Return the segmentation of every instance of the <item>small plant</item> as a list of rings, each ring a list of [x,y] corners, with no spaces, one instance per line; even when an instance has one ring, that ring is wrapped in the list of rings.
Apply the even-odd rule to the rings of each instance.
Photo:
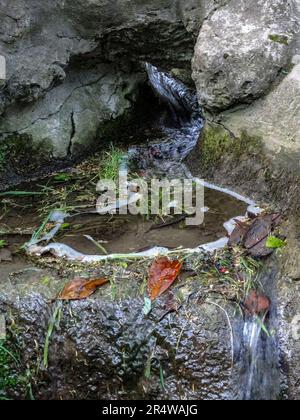
[[[7,242],[4,240],[0,240],[0,249],[2,249],[6,247],[7,246]]]
[[[53,180],[57,183],[65,183],[70,181],[72,177],[71,174],[65,173],[61,173],[56,175],[53,177]]]
[[[120,166],[124,157],[124,153],[121,149],[115,148],[112,144],[109,151],[105,153],[104,157],[101,163],[101,169],[99,175],[100,179],[104,180],[110,180],[115,181],[118,179]]]
[[[267,248],[274,249],[276,249],[284,247],[286,245],[286,241],[274,236],[269,236],[266,243]]]
[[[10,391],[16,391],[26,399],[34,400],[32,385],[36,372],[31,371],[28,367],[26,368],[22,367],[20,354],[21,349],[19,344],[15,343],[14,344],[9,340],[0,340],[0,400],[10,400]]]

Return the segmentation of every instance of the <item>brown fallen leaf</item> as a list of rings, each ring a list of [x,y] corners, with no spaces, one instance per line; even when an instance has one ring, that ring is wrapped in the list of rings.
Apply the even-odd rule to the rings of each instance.
[[[63,290],[59,295],[57,299],[60,300],[80,300],[85,299],[92,295],[99,287],[109,282],[109,280],[104,278],[94,279],[89,280],[81,278],[75,278],[65,286]]]
[[[184,264],[177,260],[171,260],[165,257],[161,257],[156,259],[153,263],[150,269],[149,273],[148,288],[148,292],[151,300],[154,301],[158,297],[164,293],[175,281],[179,275],[183,265]]]
[[[270,234],[273,230],[276,225],[280,222],[280,214],[268,214],[260,216],[255,219],[246,235],[244,244],[250,255],[257,257],[264,257],[269,255],[273,253],[275,249],[268,248],[266,245],[267,239]]]
[[[236,226],[229,238],[228,246],[231,247],[243,244],[244,239],[246,235],[250,228],[250,224],[245,222],[242,222],[238,220],[235,220],[236,224]]]
[[[244,303],[247,312],[251,315],[258,315],[264,313],[268,313],[270,308],[271,302],[269,298],[265,295],[255,290],[252,290],[247,297]]]

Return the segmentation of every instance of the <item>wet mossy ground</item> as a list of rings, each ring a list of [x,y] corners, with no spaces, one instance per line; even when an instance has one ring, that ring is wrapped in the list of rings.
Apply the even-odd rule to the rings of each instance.
[[[21,395],[25,399],[34,399],[32,391],[33,374],[27,366],[22,364],[21,360],[22,354],[22,348],[21,348],[16,335],[10,332],[8,338],[4,340],[0,340],[0,400],[9,400],[14,399],[15,395]]]

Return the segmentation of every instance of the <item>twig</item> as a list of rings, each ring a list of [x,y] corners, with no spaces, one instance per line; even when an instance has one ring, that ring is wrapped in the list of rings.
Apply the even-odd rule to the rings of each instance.
[[[106,249],[101,244],[95,240],[90,236],[88,235],[84,235],[85,238],[89,240],[98,248],[106,255],[108,255],[108,253]]]

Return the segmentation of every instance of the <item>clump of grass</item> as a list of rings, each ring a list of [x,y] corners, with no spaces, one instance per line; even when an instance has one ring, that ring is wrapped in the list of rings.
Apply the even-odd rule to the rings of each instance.
[[[6,346],[4,340],[1,340],[0,343],[0,400],[4,400],[8,399],[7,394],[7,388],[16,386],[18,381],[16,376],[11,367],[15,364],[15,355],[11,353],[11,352]]]
[[[193,261],[192,266],[201,282],[201,285],[213,292],[222,292],[222,295],[226,297],[230,300],[234,300],[238,303],[242,302],[251,290],[261,286],[258,283],[258,274],[262,266],[260,262],[255,260],[247,255],[243,249],[238,247],[234,249],[230,249],[226,248],[215,252],[209,259],[200,260],[195,266]]]
[[[124,157],[124,152],[120,149],[115,147],[112,144],[109,151],[105,153],[104,157],[100,164],[101,168],[100,169],[99,176],[101,180],[110,180],[115,181],[118,179],[120,166]]]
[[[10,400],[10,391],[15,392],[17,388],[24,396],[24,398],[30,399],[34,399],[33,395],[31,381],[32,383],[32,376],[31,372],[27,369],[23,370],[21,366],[19,351],[15,345],[13,345],[8,341],[0,340],[0,400]]]

